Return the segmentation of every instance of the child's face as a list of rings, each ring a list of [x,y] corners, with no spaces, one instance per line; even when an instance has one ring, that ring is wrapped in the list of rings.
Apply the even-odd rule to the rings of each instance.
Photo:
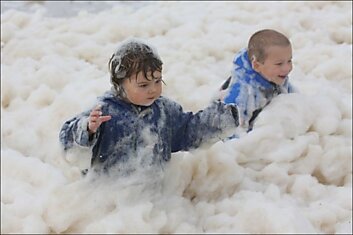
[[[147,80],[144,75],[142,71],[138,73],[136,79],[136,73],[131,75],[130,79],[124,79],[122,85],[126,94],[128,100],[133,104],[143,106],[147,106],[151,105],[154,101],[160,97],[162,90],[162,81],[161,72],[155,71],[152,78],[151,72],[146,73],[149,80]]]
[[[253,66],[254,70],[261,74],[265,79],[274,83],[281,86],[284,82],[287,75],[291,72],[292,68],[292,51],[291,46],[272,46],[266,49],[266,53],[267,57],[263,63],[257,61],[253,61]]]

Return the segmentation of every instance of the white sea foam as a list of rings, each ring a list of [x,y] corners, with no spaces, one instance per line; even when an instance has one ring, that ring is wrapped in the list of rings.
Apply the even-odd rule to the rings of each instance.
[[[352,233],[352,2],[346,2],[119,2],[107,2],[109,8],[88,8],[73,6],[68,2],[52,7],[51,3],[2,3],[1,24],[1,207],[1,233],[213,233]],[[80,171],[89,165],[90,151],[82,148],[65,155],[59,145],[59,131],[64,121],[92,106],[97,96],[110,89],[107,62],[119,43],[132,36],[144,39],[156,47],[163,61],[164,94],[182,104],[185,110],[196,111],[206,106],[222,82],[229,76],[234,54],[246,45],[250,35],[261,28],[273,28],[289,36],[293,46],[293,71],[289,76],[292,83],[301,91],[297,94],[280,95],[259,115],[253,131],[237,139],[221,142],[192,151],[175,153],[164,171],[164,175],[137,175],[132,178],[97,178],[93,173],[82,178]],[[71,9],[65,17],[61,8]],[[28,11],[15,11],[13,7]]]

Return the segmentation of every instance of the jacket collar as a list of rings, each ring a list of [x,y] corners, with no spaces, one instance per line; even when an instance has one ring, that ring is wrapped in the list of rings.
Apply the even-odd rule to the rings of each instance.
[[[101,98],[101,100],[110,100],[115,103],[117,103],[123,107],[124,107],[133,111],[140,115],[144,116],[149,113],[150,113],[152,108],[153,104],[150,106],[141,106],[130,103],[125,100],[121,97],[116,95],[116,94],[113,89],[108,91],[107,90]]]
[[[251,63],[248,56],[248,52],[246,48],[244,48],[237,54],[233,61],[234,67],[235,65],[234,70],[236,71],[243,70],[240,72],[244,73],[244,76],[239,76],[238,79],[250,84],[255,83],[254,85],[260,86],[263,89],[273,89],[278,86],[277,85],[267,80],[252,68]]]

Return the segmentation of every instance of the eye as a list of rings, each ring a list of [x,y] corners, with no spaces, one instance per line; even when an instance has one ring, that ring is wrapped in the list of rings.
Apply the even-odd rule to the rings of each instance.
[[[161,78],[157,79],[155,81],[156,84],[163,82],[163,79]]]
[[[280,66],[284,64],[281,62],[279,63],[274,64],[278,66]]]

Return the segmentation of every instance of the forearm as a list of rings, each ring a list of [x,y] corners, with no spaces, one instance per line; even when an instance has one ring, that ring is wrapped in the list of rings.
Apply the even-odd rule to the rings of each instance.
[[[86,146],[88,147],[94,145],[95,142],[97,138],[97,133],[93,134],[90,134],[87,128],[88,124],[88,116],[84,115],[80,115],[76,117],[71,119],[64,123],[64,124],[60,132],[60,141],[64,147],[65,150],[69,149],[75,145]]]
[[[225,104],[221,102],[215,102],[204,110],[195,115],[201,117],[194,120],[199,120],[199,122],[195,123],[196,127],[195,126],[196,131],[201,130],[198,134],[201,139],[200,144],[207,143],[212,143],[229,136],[230,134],[234,134],[235,130],[239,125],[239,113],[237,107],[233,104]]]
[[[88,128],[88,117],[83,117],[78,121],[76,130],[74,133],[74,139],[75,143],[81,146],[88,146],[86,147],[92,146],[95,142],[97,138],[97,133],[99,132],[94,133],[91,133]]]
[[[239,114],[237,109],[235,105],[231,104],[227,105],[221,102],[215,102],[205,109],[196,113],[189,117],[189,119],[186,123],[185,127],[178,133],[182,135],[180,146],[182,150],[187,150],[191,148],[196,148],[203,144],[208,143],[213,143],[225,138],[235,133],[236,127],[239,126]]]

